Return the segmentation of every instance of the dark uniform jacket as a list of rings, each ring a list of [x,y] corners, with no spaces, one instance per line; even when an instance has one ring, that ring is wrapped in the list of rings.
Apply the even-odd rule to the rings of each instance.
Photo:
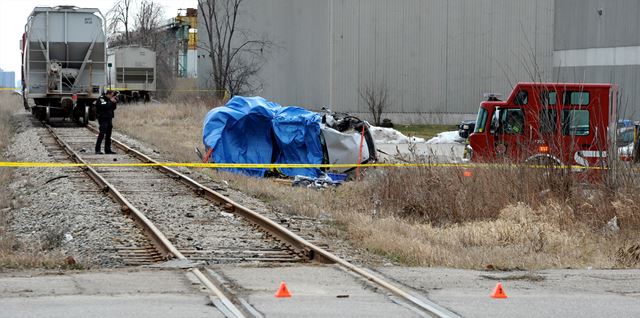
[[[99,120],[106,120],[114,118],[114,112],[117,108],[117,104],[113,102],[105,95],[101,95],[98,99],[96,103],[96,115]]]

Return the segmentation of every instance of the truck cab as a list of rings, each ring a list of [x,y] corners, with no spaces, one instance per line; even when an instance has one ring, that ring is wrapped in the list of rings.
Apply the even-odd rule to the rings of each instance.
[[[470,136],[467,157],[473,162],[497,162],[579,166],[607,166],[607,155],[615,146],[617,93],[618,89],[615,84],[532,83],[518,83],[504,102],[493,97],[481,103],[474,131]]]

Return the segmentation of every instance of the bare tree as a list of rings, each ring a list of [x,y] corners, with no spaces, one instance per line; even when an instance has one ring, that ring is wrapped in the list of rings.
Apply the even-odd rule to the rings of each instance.
[[[159,3],[153,0],[143,0],[136,6],[134,0],[118,0],[107,14],[109,22],[108,28],[111,34],[109,41],[110,46],[127,45],[135,44],[148,47],[155,50],[161,38],[160,36],[163,32],[162,27],[163,12],[162,7]]]
[[[386,82],[382,81],[378,86],[372,83],[366,85],[360,89],[359,94],[364,101],[373,117],[374,125],[380,126],[381,122],[381,117],[384,112],[389,106],[389,90]]]
[[[199,48],[206,52],[211,60],[212,69],[211,78],[211,85],[215,91],[215,96],[221,100],[227,91],[232,95],[251,93],[257,91],[262,85],[253,81],[265,63],[268,52],[273,44],[265,39],[255,39],[251,37],[248,31],[240,28],[239,21],[240,10],[243,0],[199,0],[199,12],[202,16],[203,25],[199,26],[204,30],[203,34],[207,42],[205,46]]]
[[[152,0],[143,0],[140,4],[137,11],[134,22],[136,37],[136,41],[138,44],[152,48],[153,50],[157,50],[159,38],[162,32],[159,29],[161,25],[163,14],[162,8],[159,4]]]
[[[166,98],[174,88],[175,80],[172,63],[177,55],[177,50],[178,40],[172,30],[163,25],[163,13],[162,6],[157,2],[153,0],[142,0],[137,9],[133,25],[135,29],[133,37],[134,43],[147,47],[156,52],[156,81],[158,90],[156,96],[162,98]]]
[[[121,31],[120,27],[124,28],[124,34],[120,37],[124,44],[131,44],[130,27],[131,23],[130,20],[132,4],[133,0],[118,0],[114,5],[107,13],[107,19],[110,21],[108,25],[108,29],[111,34],[117,34]]]
[[[162,7],[158,2],[151,0],[143,0],[136,5],[135,0],[119,0],[110,12],[116,12],[119,14],[111,13],[111,21],[110,28],[112,28],[113,35],[109,37],[109,46],[114,47],[134,44],[146,47],[156,52],[156,79],[158,91],[156,96],[161,97],[173,88],[174,80],[172,62],[177,53],[177,40],[171,30],[163,25],[163,14]],[[123,34],[120,28],[125,24],[125,20],[127,27]]]

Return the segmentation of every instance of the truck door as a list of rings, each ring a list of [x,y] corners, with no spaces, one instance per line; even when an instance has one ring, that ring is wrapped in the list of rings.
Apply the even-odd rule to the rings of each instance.
[[[535,108],[538,114],[537,130],[532,138],[532,150],[531,155],[536,156],[550,154],[555,157],[559,156],[561,147],[558,145],[563,142],[559,138],[558,118],[559,114],[558,109],[558,94],[556,90],[552,88],[544,88],[540,93],[538,107]]]
[[[495,141],[494,146],[496,158],[516,162],[521,161],[524,147],[525,137],[527,129],[525,123],[525,113],[523,108],[517,107],[503,107],[498,109],[494,114],[492,125],[494,128],[494,137]]]
[[[606,145],[606,140],[597,140],[596,136],[600,135],[601,131],[595,131],[599,129],[593,125],[595,123],[590,105],[592,98],[590,91],[574,91],[566,90],[563,95],[563,107],[561,113],[561,137],[563,149],[568,156],[562,156],[568,159],[567,164],[575,164],[583,166],[589,166],[594,164],[599,160],[602,155],[599,144]]]

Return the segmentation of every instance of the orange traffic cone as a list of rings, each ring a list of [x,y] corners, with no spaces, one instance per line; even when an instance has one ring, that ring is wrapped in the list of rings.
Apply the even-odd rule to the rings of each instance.
[[[275,295],[276,298],[289,298],[292,296],[287,287],[285,283],[286,282],[281,282],[280,286],[278,290]]]
[[[503,287],[501,283],[497,283],[497,284],[493,292],[490,296],[492,298],[500,299],[504,299],[508,298],[506,294],[503,289]]]

